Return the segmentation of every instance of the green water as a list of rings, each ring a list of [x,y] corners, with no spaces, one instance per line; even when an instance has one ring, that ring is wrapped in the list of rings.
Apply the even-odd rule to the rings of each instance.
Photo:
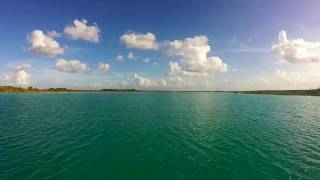
[[[150,180],[183,179],[313,179],[320,179],[320,97],[246,95],[222,93],[196,92],[187,93],[121,93],[99,94],[6,94],[0,95],[0,179],[125,179]]]

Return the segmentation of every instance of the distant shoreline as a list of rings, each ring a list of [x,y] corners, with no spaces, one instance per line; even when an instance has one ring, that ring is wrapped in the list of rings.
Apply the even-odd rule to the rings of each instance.
[[[281,95],[292,96],[296,95],[301,96],[320,96],[320,89],[312,89],[308,90],[265,90],[247,91],[229,91],[227,92],[236,93],[247,94],[264,95]]]
[[[0,86],[0,93],[3,94],[11,94],[15,93],[20,94],[38,94],[45,93],[43,94],[60,93],[99,93],[118,92],[139,92],[139,90],[133,89],[110,89],[92,90],[78,90],[62,88],[55,88],[43,89],[39,89],[31,87],[26,88],[9,86]]]
[[[300,90],[265,90],[245,91],[179,91],[175,90],[171,91],[161,90],[148,90],[126,89],[112,89],[90,90],[78,90],[62,88],[37,89],[37,88],[30,87],[26,88],[9,86],[0,86],[0,94],[57,94],[62,93],[60,94],[69,93],[101,93],[122,92],[222,92],[238,94],[246,94],[267,95],[289,95],[310,96],[320,96],[320,89]]]

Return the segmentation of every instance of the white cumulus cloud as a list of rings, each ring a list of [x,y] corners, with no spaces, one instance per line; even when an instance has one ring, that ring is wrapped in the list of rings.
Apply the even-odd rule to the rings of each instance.
[[[61,58],[56,60],[55,68],[59,71],[64,72],[74,73],[77,72],[89,72],[90,70],[90,69],[87,64],[82,63],[78,60],[65,60]]]
[[[149,79],[142,76],[140,76],[136,73],[135,72],[133,79],[136,86],[141,87],[152,87],[156,86],[156,83],[152,80]]]
[[[91,26],[87,25],[88,21],[84,19],[80,20],[82,21],[75,19],[73,23],[73,25],[69,25],[65,27],[64,32],[69,38],[76,40],[80,39],[88,41],[97,43],[100,39],[100,33],[101,31],[99,27],[95,24]]]
[[[297,39],[288,40],[287,35],[285,31],[281,31],[279,34],[279,40],[278,44],[274,44],[272,47],[272,50],[277,53],[280,57],[282,61],[292,63],[313,63],[320,62],[320,42],[312,42],[306,41],[302,39],[301,38]]]
[[[203,75],[207,75],[216,73],[221,72],[226,72],[228,69],[228,65],[222,61],[219,57],[213,56],[207,56],[211,49],[208,44],[208,40],[206,36],[196,36],[191,38],[187,38],[183,40],[177,40],[170,42],[168,41],[163,43],[162,46],[165,53],[171,56],[179,56],[183,59],[179,62],[170,62],[171,74],[180,75],[187,75],[192,76]]]
[[[168,77],[167,83],[172,87],[174,88],[172,89],[179,87],[184,87],[186,85],[186,81],[182,78],[178,76],[172,76]]]
[[[139,75],[136,73],[135,72],[133,79],[134,86],[139,88],[140,89],[146,89],[159,88],[161,89],[167,86],[167,81],[163,79],[155,80],[150,79],[143,76]]]
[[[278,69],[276,69],[276,76],[282,81],[291,82],[292,81],[288,75],[286,71]]]
[[[31,64],[21,64],[23,65],[19,65],[9,73],[4,75],[0,77],[0,83],[6,85],[22,86],[23,87],[31,85],[31,77],[28,71],[31,67]]]
[[[62,37],[62,34],[55,31],[49,31],[48,34],[48,36],[54,38],[58,38]]]
[[[28,49],[33,53],[39,55],[47,56],[49,57],[53,57],[57,55],[62,54],[64,53],[64,49],[60,47],[59,43],[56,41],[49,35],[44,34],[43,31],[39,30],[33,30],[27,37],[27,42],[32,46]]]
[[[145,34],[135,33],[131,33],[123,34],[120,38],[121,41],[125,44],[127,48],[137,49],[148,50],[157,50],[158,49],[158,45],[156,41],[156,36],[152,33],[149,32]]]
[[[116,56],[116,60],[120,61],[124,60],[124,59],[123,55],[120,54]]]
[[[129,52],[128,55],[128,59],[131,60],[137,59],[137,56],[136,58],[132,52]]]
[[[187,90],[184,88],[187,88],[187,83],[182,77],[178,76],[170,76],[164,79],[150,79],[141,75],[138,75],[136,72],[131,80],[133,81],[133,86],[139,89],[151,90],[155,89],[160,90],[173,90],[178,89]]]
[[[109,70],[110,66],[111,65],[107,64],[100,63],[98,69],[99,67],[100,72],[101,71],[107,72]]]

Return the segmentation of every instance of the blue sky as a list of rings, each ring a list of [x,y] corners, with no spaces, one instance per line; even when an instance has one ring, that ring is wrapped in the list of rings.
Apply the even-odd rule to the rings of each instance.
[[[208,1],[123,1],[27,1],[3,0],[0,7],[0,85],[33,86],[41,88],[56,87],[78,88],[82,89],[121,88],[184,90],[236,90],[259,89],[304,89],[320,87],[320,35],[320,20],[319,1]],[[133,54],[134,58],[128,59],[128,53]],[[117,59],[118,54],[124,56],[122,60]],[[283,42],[277,41],[281,37],[286,37]],[[58,42],[58,48],[51,45]],[[80,25],[79,27],[74,24],[76,20]],[[56,35],[49,34],[55,30]],[[67,27],[72,28],[68,33]]]

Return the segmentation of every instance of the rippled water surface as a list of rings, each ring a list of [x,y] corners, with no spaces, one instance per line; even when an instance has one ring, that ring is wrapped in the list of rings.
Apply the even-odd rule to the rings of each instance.
[[[241,95],[223,93],[193,92],[185,93],[121,93],[99,94],[4,94],[0,95],[0,179],[151,179],[296,179],[320,179],[320,97]]]

